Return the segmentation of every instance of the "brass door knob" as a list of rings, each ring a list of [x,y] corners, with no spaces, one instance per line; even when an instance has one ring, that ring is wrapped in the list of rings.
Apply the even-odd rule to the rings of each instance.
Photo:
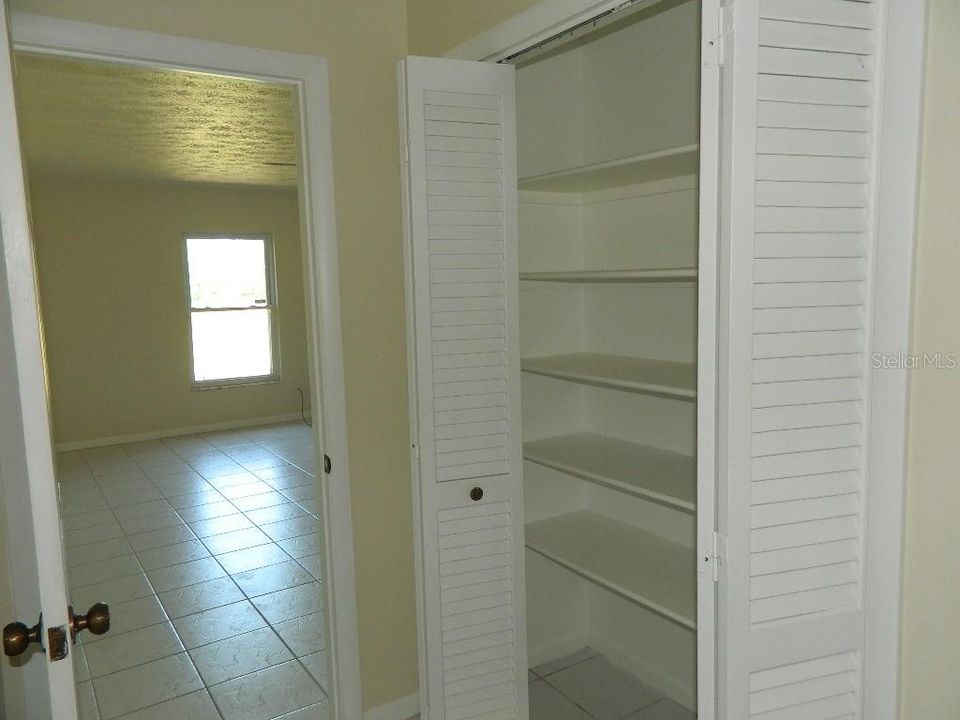
[[[100,635],[106,633],[110,628],[110,613],[108,605],[102,602],[98,602],[91,606],[86,614],[76,614],[71,606],[69,609],[69,613],[71,625],[71,639],[75,644],[77,634],[83,630],[87,630],[95,635]]]
[[[41,643],[42,622],[38,622],[35,626],[29,627],[20,622],[12,622],[5,626],[3,630],[3,638],[4,654],[12,657],[22,654],[32,642]]]

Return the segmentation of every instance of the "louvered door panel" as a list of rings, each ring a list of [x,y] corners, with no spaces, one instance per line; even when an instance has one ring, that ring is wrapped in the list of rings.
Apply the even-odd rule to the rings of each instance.
[[[883,3],[848,0],[759,0],[735,5],[734,73],[730,212],[733,248],[731,368],[730,412],[731,434],[730,516],[726,520],[730,552],[727,567],[731,607],[728,663],[730,671],[724,707],[730,720],[861,718],[860,701],[863,614],[864,518],[869,480],[865,472],[870,357],[873,186],[877,82],[877,16]]]
[[[522,499],[519,426],[519,369],[517,335],[516,188],[513,80],[512,67],[408,57],[399,68],[405,103],[401,113],[407,162],[405,167],[406,241],[411,398],[413,408],[418,542],[418,599],[420,611],[422,717],[434,720],[508,720],[526,718],[526,663],[524,621]]]

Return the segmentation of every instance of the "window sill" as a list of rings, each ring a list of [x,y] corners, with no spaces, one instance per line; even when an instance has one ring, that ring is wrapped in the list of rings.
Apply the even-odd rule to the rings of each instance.
[[[193,381],[190,388],[195,391],[218,390],[222,389],[246,387],[259,385],[276,384],[281,383],[281,377],[278,375],[271,375],[267,376],[260,376],[247,378],[223,379],[204,381]]]

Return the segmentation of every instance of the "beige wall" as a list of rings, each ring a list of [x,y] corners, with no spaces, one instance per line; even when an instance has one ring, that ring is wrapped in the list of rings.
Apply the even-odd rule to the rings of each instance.
[[[54,441],[64,443],[296,413],[300,410],[299,385],[309,397],[303,281],[296,188],[279,189],[183,184],[126,184],[80,180],[33,179],[30,190],[41,301],[47,347]],[[199,391],[191,389],[190,332],[186,308],[182,237],[183,233],[268,233],[273,239],[278,291],[278,316],[282,381],[275,383]]]
[[[12,10],[264,48],[321,55],[329,58],[338,234],[340,252],[346,387],[354,518],[361,666],[365,707],[377,706],[416,691],[417,681],[405,355],[395,61],[406,51],[406,8],[404,0],[90,0],[11,0]]]
[[[537,0],[407,0],[408,44],[410,55],[439,56],[445,51],[506,20],[515,14],[536,4]]]
[[[960,523],[957,516],[960,498],[960,370],[916,370],[912,376],[903,591],[901,709],[902,720],[952,720],[960,715],[960,686],[956,676],[960,663]],[[955,0],[931,0],[929,17],[918,245],[915,280],[913,352],[960,352],[960,321],[957,316],[957,279],[960,275],[960,124],[960,4]]]

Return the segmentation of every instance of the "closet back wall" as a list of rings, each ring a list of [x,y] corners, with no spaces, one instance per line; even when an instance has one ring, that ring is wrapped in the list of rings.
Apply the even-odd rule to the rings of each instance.
[[[34,178],[30,186],[43,322],[47,346],[54,439],[59,444],[300,413],[299,385],[309,398],[304,295],[296,188],[257,188],[180,184],[158,185],[41,178]],[[186,307],[182,233],[269,233],[273,237],[277,276],[281,382],[198,391],[191,388],[190,328]]]

